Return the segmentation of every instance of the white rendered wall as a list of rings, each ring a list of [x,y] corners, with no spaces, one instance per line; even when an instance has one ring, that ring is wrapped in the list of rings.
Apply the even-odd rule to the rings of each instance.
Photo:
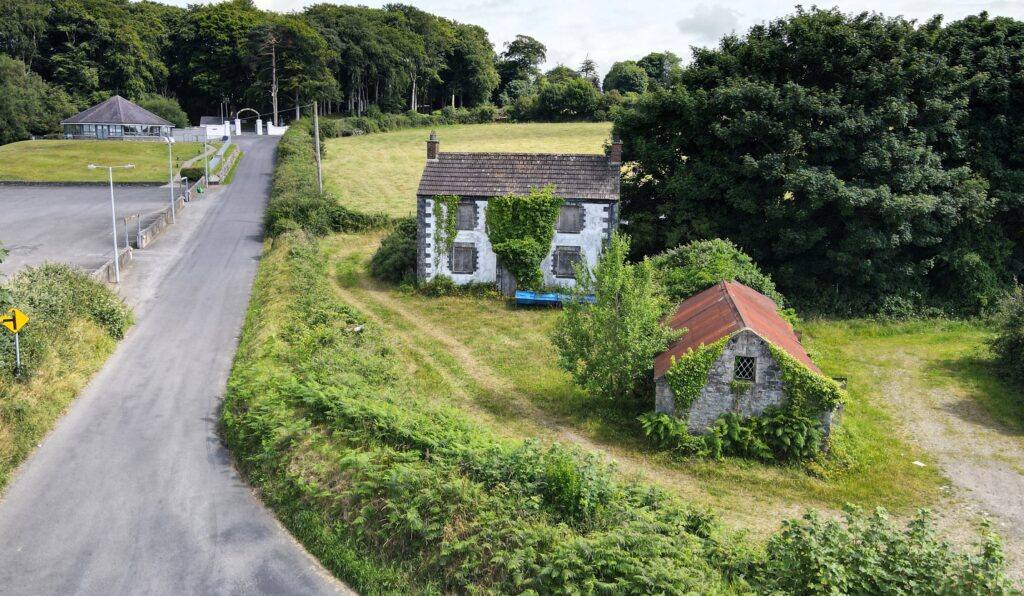
[[[447,254],[442,254],[435,260],[434,233],[435,228],[434,199],[427,199],[425,217],[426,279],[432,279],[439,274],[451,277],[456,284],[477,283],[492,283],[497,281],[497,259],[485,229],[487,200],[476,200],[478,215],[474,230],[458,230],[454,243],[473,243],[477,250],[477,268],[473,274],[452,274]],[[569,287],[575,285],[575,279],[555,277],[552,271],[553,252],[556,246],[580,246],[582,255],[590,268],[594,267],[601,253],[608,228],[606,208],[608,203],[583,203],[585,218],[583,230],[577,234],[555,233],[551,248],[541,265],[545,284]]]

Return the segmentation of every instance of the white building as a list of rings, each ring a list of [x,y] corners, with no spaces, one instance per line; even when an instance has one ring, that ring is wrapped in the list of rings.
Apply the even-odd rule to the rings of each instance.
[[[621,142],[612,143],[609,155],[591,154],[441,153],[436,134],[432,133],[427,145],[427,160],[417,192],[417,278],[424,282],[440,275],[449,276],[456,284],[477,283],[496,283],[505,294],[514,292],[515,282],[498,262],[486,232],[486,210],[490,198],[512,194],[525,195],[532,189],[554,185],[554,194],[565,201],[558,219],[550,251],[541,264],[546,286],[570,286],[575,283],[573,264],[581,259],[593,267],[618,223],[620,186]],[[457,232],[451,254],[435,255],[434,196],[458,196]]]

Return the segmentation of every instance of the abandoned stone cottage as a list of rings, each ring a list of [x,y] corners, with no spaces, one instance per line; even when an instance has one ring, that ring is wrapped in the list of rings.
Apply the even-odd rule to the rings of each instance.
[[[656,357],[654,365],[656,411],[688,419],[688,430],[695,434],[705,433],[721,415],[731,411],[745,418],[762,414],[768,407],[782,405],[785,399],[785,389],[781,367],[771,350],[772,344],[814,373],[822,374],[802,345],[789,323],[778,314],[777,306],[770,298],[738,282],[726,281],[717,284],[683,301],[666,322],[673,329],[687,329],[686,333],[667,350]],[[704,384],[688,406],[677,398],[667,376],[677,359],[724,339],[721,354],[711,364]],[[835,411],[827,411],[819,414],[826,437],[830,429]]]
[[[554,194],[565,201],[558,218],[550,251],[541,264],[545,285],[572,286],[575,282],[573,265],[581,259],[593,267],[618,223],[620,186],[621,142],[613,142],[608,155],[592,154],[491,153],[439,152],[439,140],[432,131],[427,144],[427,158],[417,192],[417,276],[420,281],[428,281],[439,275],[449,276],[456,284],[479,283],[496,283],[503,292],[510,294],[516,289],[514,280],[497,261],[486,231],[486,212],[489,199],[510,194],[525,195],[532,189],[553,185]],[[457,231],[449,254],[436,254],[434,202],[440,196],[458,196]]]

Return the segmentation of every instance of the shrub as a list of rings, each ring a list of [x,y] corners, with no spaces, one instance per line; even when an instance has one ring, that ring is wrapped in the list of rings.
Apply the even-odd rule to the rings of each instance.
[[[989,342],[996,359],[997,365],[1004,376],[1016,384],[1024,386],[1024,287],[1018,284],[1003,300],[995,317],[996,336]]]
[[[186,167],[180,169],[180,176],[189,180],[190,184],[205,176],[205,167]]]
[[[553,342],[558,352],[560,366],[572,375],[574,381],[595,398],[631,403],[650,378],[654,356],[665,348],[677,334],[662,324],[661,319],[665,305],[653,279],[653,268],[647,260],[638,264],[628,264],[625,259],[629,249],[629,238],[615,233],[592,273],[584,267],[578,267],[578,283],[573,292],[573,299],[566,302],[553,334]],[[587,293],[596,296],[595,305],[582,300]]]
[[[1004,574],[1005,565],[1001,544],[997,536],[986,531],[975,553],[959,552],[937,537],[929,512],[922,510],[903,530],[893,523],[884,509],[879,508],[869,515],[849,506],[842,521],[822,521],[815,512],[809,512],[800,520],[784,520],[782,529],[769,540],[764,564],[756,583],[762,591],[795,594],[1010,594],[1016,591]]]
[[[670,300],[676,302],[687,298],[722,281],[738,281],[764,294],[773,300],[780,309],[786,306],[784,297],[778,292],[772,279],[761,271],[751,258],[730,241],[721,239],[693,241],[669,250],[652,257],[652,263],[658,271],[660,280]]]
[[[369,266],[369,271],[372,276],[380,280],[397,284],[414,282],[416,277],[417,255],[417,220],[410,217],[398,220],[390,234],[383,239],[380,246],[371,259]]]

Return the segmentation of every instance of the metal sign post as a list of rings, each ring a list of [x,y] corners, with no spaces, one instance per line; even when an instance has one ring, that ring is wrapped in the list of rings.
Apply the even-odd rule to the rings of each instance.
[[[21,368],[20,345],[20,340],[19,333],[21,329],[28,321],[28,317],[23,312],[16,308],[11,308],[6,314],[0,317],[0,324],[14,334],[14,338],[16,357],[15,374],[18,374]]]

